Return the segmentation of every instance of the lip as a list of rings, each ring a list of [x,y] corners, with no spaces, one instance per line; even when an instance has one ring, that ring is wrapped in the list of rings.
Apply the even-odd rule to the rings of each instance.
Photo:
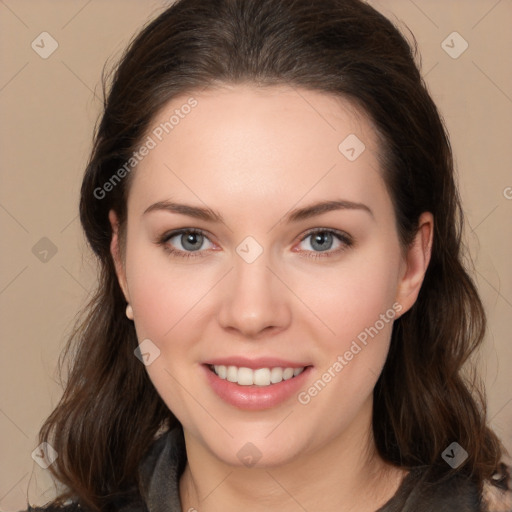
[[[209,360],[204,363],[206,365],[220,365],[229,366],[244,367],[252,369],[280,367],[285,368],[295,368],[311,366],[311,363],[305,362],[294,362],[273,357],[262,357],[251,359],[241,356],[232,356],[234,357],[222,358],[217,358]]]
[[[209,367],[210,364],[226,364],[227,361],[231,362],[233,366],[243,366],[251,368],[271,367],[280,366],[284,361],[274,364],[276,360],[263,359],[250,361],[256,366],[248,366],[245,364],[234,364],[233,361],[241,362],[239,358],[232,358],[228,359],[218,360],[223,362],[210,363],[200,365],[203,371],[207,382],[213,391],[225,402],[237,408],[252,411],[269,409],[278,406],[297,394],[300,389],[304,387],[304,383],[313,367],[308,365],[301,374],[288,380],[284,380],[279,383],[266,386],[258,386],[256,385],[244,386],[219,378]],[[286,362],[285,367],[294,367],[307,366],[301,364]],[[264,364],[260,363],[264,360]]]

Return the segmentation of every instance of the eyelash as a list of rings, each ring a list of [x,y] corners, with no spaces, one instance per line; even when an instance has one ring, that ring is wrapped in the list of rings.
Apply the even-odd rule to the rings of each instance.
[[[353,246],[354,242],[351,236],[341,231],[330,228],[313,228],[305,233],[299,241],[302,242],[312,235],[319,233],[330,233],[344,245],[336,250],[320,251],[305,251],[307,254],[302,256],[315,259],[335,256]],[[182,251],[174,248],[168,245],[169,240],[181,234],[198,234],[203,236],[209,240],[207,234],[202,230],[195,228],[184,228],[165,233],[156,243],[162,246],[170,255],[188,259],[188,258],[203,257],[203,251]]]

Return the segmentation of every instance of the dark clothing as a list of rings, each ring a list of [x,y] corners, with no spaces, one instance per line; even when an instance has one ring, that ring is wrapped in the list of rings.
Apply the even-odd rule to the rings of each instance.
[[[182,430],[180,426],[168,432],[155,441],[140,466],[142,488],[141,493],[135,492],[115,501],[108,509],[117,512],[182,512],[179,497],[179,479],[186,465],[186,449]],[[433,471],[427,467],[417,467],[410,471],[395,494],[383,507],[379,508],[376,512],[494,512],[495,509],[489,509],[484,506],[476,486],[460,474],[456,474],[444,479],[434,479]],[[88,512],[74,502],[61,507],[35,508],[29,507],[26,512],[41,512],[45,511],[60,512]],[[497,511],[508,510],[504,508],[496,508]]]

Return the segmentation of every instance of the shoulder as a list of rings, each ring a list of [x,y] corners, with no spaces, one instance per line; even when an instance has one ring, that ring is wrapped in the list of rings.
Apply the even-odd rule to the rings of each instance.
[[[148,512],[150,505],[159,500],[162,492],[167,491],[166,500],[176,506],[179,502],[178,477],[186,462],[186,452],[184,442],[183,433],[180,428],[175,428],[160,433],[152,443],[139,465],[139,488],[120,493],[110,499],[107,510],[114,512]],[[43,506],[33,507],[29,505],[27,509],[19,512],[94,512],[89,508],[74,500],[69,500],[65,502],[53,501]]]
[[[93,512],[92,509],[83,506],[79,503],[75,501],[69,501],[63,504],[59,503],[51,502],[43,506],[33,507],[29,505],[25,511],[18,511],[21,512]],[[144,503],[139,499],[131,495],[128,495],[120,499],[113,500],[108,506],[108,510],[119,512],[148,512]]]
[[[376,512],[430,512],[434,511],[481,512],[511,512],[510,492],[501,490],[490,483],[484,487],[484,493],[480,492],[478,485],[469,477],[459,472],[446,472],[441,468],[426,466],[412,468],[404,480],[393,498]]]
[[[136,489],[132,488],[130,490],[122,491],[109,495],[109,497],[104,499],[102,505],[100,505],[101,510],[112,512],[148,512],[146,505],[142,499],[140,494]],[[27,509],[19,512],[96,512],[97,509],[85,505],[76,497],[66,500],[60,497],[58,497],[44,505],[32,506],[29,503]]]
[[[19,512],[88,512],[77,503],[75,502],[70,502],[65,504],[55,504],[51,503],[44,506],[31,507],[29,504],[27,509]]]
[[[433,510],[451,510],[461,512],[483,512],[481,495],[476,484],[471,479],[460,473],[452,473],[440,474],[434,468],[430,468],[419,473],[417,484],[412,491],[411,496],[417,504],[417,512],[429,512]]]

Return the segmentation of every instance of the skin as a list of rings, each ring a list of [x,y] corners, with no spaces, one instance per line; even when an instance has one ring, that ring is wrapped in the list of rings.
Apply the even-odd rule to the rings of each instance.
[[[353,340],[396,303],[404,314],[415,302],[429,262],[433,229],[433,216],[427,212],[421,216],[417,236],[409,248],[400,247],[392,203],[379,170],[377,137],[368,119],[347,101],[323,93],[275,86],[263,89],[249,84],[208,89],[194,95],[199,104],[137,165],[129,194],[126,246],[120,249],[117,214],[109,212],[113,231],[111,248],[120,284],[128,303],[132,305],[139,343],[148,337],[162,353],[146,370],[158,392],[183,425],[189,461],[179,484],[183,511],[193,507],[202,512],[226,510],[309,510],[373,512],[394,495],[406,472],[388,465],[376,453],[371,431],[372,392],[388,353],[392,321],[385,326],[306,406],[299,403],[296,395],[277,407],[256,411],[241,410],[222,401],[207,384],[200,365],[213,357],[243,355],[248,357],[273,356],[313,364],[306,390],[350,347]],[[184,258],[167,253],[164,245],[185,251],[180,235],[159,246],[158,238],[178,228],[196,228],[207,232],[198,257]],[[359,209],[338,209],[295,222],[285,221],[290,211],[322,201],[342,199],[366,205],[372,213]],[[163,210],[143,214],[150,205],[165,200],[212,209],[222,215],[224,222],[213,222]],[[350,247],[334,238],[329,251],[320,251],[306,232],[314,228],[337,229],[353,237]],[[367,147],[355,161],[349,161],[337,148],[353,132]],[[247,263],[235,250],[247,236],[253,237],[264,251],[253,263]],[[263,454],[255,467],[244,467],[236,453],[249,441]],[[152,127],[168,119],[189,97],[174,98],[155,118]]]

